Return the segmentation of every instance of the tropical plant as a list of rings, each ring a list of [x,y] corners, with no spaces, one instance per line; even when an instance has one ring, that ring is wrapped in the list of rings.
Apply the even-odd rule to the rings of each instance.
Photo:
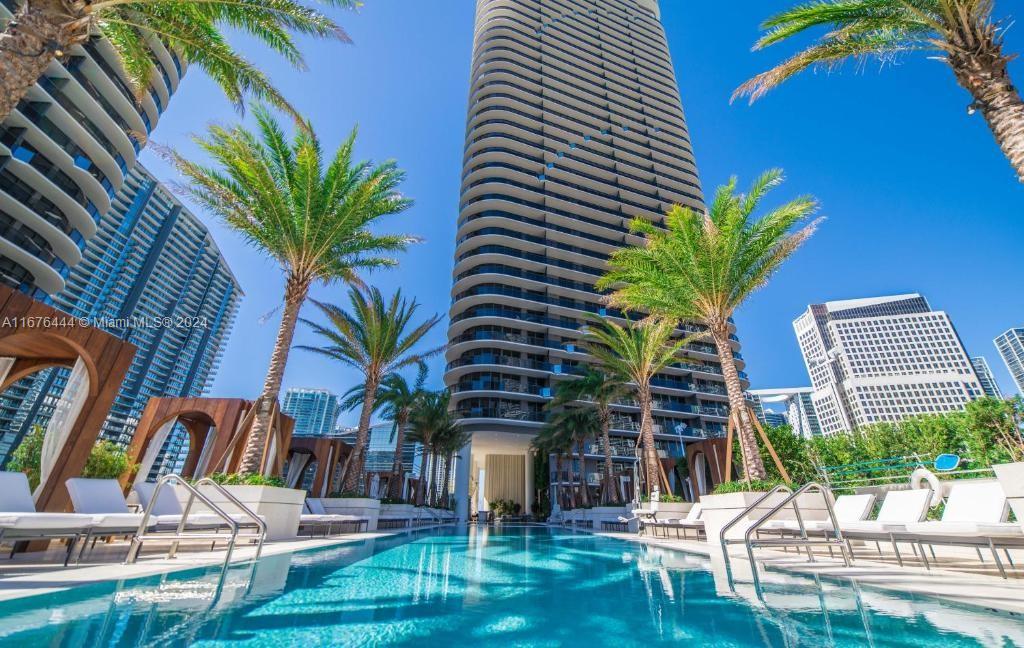
[[[214,482],[221,485],[271,486],[274,487],[284,487],[285,483],[282,478],[274,476],[265,476],[261,474],[223,473],[213,473],[208,477]]]
[[[389,255],[403,250],[417,239],[403,235],[374,235],[368,227],[383,216],[402,212],[412,203],[396,191],[404,176],[392,161],[378,165],[353,161],[354,130],[326,165],[319,140],[313,133],[298,129],[291,142],[273,116],[263,107],[254,111],[259,128],[256,134],[238,125],[229,129],[211,125],[206,137],[195,141],[216,163],[216,167],[203,166],[171,152],[176,167],[191,181],[186,192],[280,265],[286,277],[283,313],[270,363],[240,466],[242,473],[261,472],[264,449],[300,310],[311,287],[315,282],[361,284],[357,271],[395,266],[397,261]]]
[[[731,410],[738,423],[746,479],[763,479],[767,475],[759,455],[751,416],[747,407],[731,344],[732,315],[753,291],[763,286],[784,261],[813,233],[818,220],[796,231],[792,229],[817,211],[817,202],[811,196],[798,197],[755,220],[753,216],[763,198],[783,181],[782,171],[777,169],[761,174],[747,194],[736,194],[736,178],[718,188],[708,212],[701,214],[687,207],[675,206],[666,216],[664,229],[639,217],[631,223],[631,230],[646,237],[645,245],[617,250],[609,260],[610,271],[597,282],[598,288],[613,290],[606,299],[612,305],[641,310],[678,321],[698,322],[706,327],[720,358]]]
[[[582,506],[591,506],[588,485],[586,480],[585,457],[585,445],[586,440],[597,436],[601,431],[601,421],[596,410],[591,407],[572,407],[562,409],[554,413],[547,425],[556,430],[553,435],[566,438],[570,447],[576,449],[579,466],[579,482],[580,502]]]
[[[435,506],[443,507],[448,505],[447,497],[449,486],[451,482],[454,455],[466,445],[472,439],[472,433],[461,425],[455,424],[455,420],[452,416],[452,425],[445,425],[433,438],[433,453],[441,458],[439,474],[440,478],[433,483],[439,484],[434,501]]]
[[[374,403],[374,412],[380,414],[386,419],[392,421],[392,427],[390,439],[395,445],[395,454],[388,489],[388,500],[401,500],[405,473],[402,458],[406,430],[410,413],[417,401],[421,397],[428,370],[426,363],[420,363],[416,380],[411,386],[401,373],[392,373],[385,376],[379,385]],[[351,388],[342,398],[340,408],[349,412],[363,404],[366,394],[366,387],[364,383]]]
[[[641,321],[622,326],[611,320],[592,319],[586,328],[584,340],[587,350],[599,363],[602,371],[625,383],[633,383],[641,413],[640,440],[643,446],[645,470],[645,486],[648,496],[660,483],[662,492],[670,492],[670,487],[662,469],[655,445],[653,427],[651,379],[662,369],[676,360],[680,350],[690,342],[689,338],[673,340],[674,322],[667,319],[650,317]]]
[[[801,36],[810,29],[824,28],[825,32],[817,41],[775,67],[748,80],[736,90],[733,97],[748,96],[752,102],[793,76],[809,68],[832,70],[851,58],[861,63],[872,58],[884,65],[895,63],[902,52],[929,52],[950,67],[958,84],[972,95],[973,101],[968,108],[968,114],[980,111],[1001,149],[1010,162],[1020,181],[1024,182],[1024,101],[1010,78],[1008,64],[1015,57],[1003,51],[1003,35],[1011,22],[993,17],[994,0],[818,0],[804,3],[770,17],[763,24],[764,34],[753,47],[760,49]]]
[[[72,55],[72,47],[96,37],[105,37],[113,48],[135,96],[141,101],[157,71],[155,54],[148,43],[158,41],[207,74],[240,111],[246,96],[273,104],[297,116],[296,112],[261,71],[229,45],[224,32],[239,32],[253,38],[300,70],[306,67],[293,35],[309,35],[349,42],[346,33],[311,2],[299,0],[55,0],[22,0],[13,20],[8,21],[0,35],[0,121],[4,120],[55,59]],[[357,0],[320,0],[320,4],[351,8],[359,6]]]
[[[563,455],[571,454],[573,441],[566,426],[553,426],[549,424],[544,426],[531,441],[531,445],[539,454],[555,456],[556,484],[561,482],[563,463]],[[575,508],[576,504],[575,492],[573,488],[563,489],[559,488],[557,491],[559,506]]]
[[[384,377],[410,366],[422,364],[424,360],[440,352],[443,346],[416,353],[414,349],[441,319],[440,315],[435,315],[416,325],[411,322],[420,306],[414,298],[411,302],[404,298],[399,289],[388,301],[374,286],[364,290],[350,288],[348,292],[350,307],[348,311],[339,306],[314,300],[315,304],[329,323],[325,325],[306,319],[301,319],[315,334],[326,342],[326,346],[299,345],[298,348],[326,356],[358,370],[365,375],[363,403],[358,426],[356,440],[350,456],[342,490],[357,491],[363,476],[371,417],[375,408],[378,389]]]
[[[601,503],[620,502],[619,492],[615,483],[610,436],[611,422],[611,404],[627,395],[630,391],[629,386],[612,376],[593,367],[587,367],[584,374],[559,383],[556,388],[554,397],[549,406],[553,408],[561,407],[576,401],[588,401],[592,403],[598,415],[604,457]]]
[[[753,479],[748,482],[742,481],[734,481],[719,483],[714,489],[713,494],[717,495],[738,492],[766,492],[770,491],[774,488],[785,483],[780,479]]]
[[[450,433],[452,428],[458,425],[450,409],[450,391],[446,390],[426,392],[416,402],[410,412],[407,437],[410,441],[420,443],[423,451],[415,501],[418,506],[424,505],[427,500],[427,485],[435,471],[433,464],[437,460],[433,451],[436,447],[436,440]]]
[[[127,453],[123,447],[111,441],[101,439],[91,450],[82,472],[82,477],[97,479],[116,479],[130,470],[137,470],[138,465],[133,465],[130,461]]]
[[[41,477],[41,464],[42,448],[46,431],[41,425],[34,425],[25,435],[12,454],[7,466],[8,471],[25,473],[29,482],[30,489],[34,491],[39,485]]]

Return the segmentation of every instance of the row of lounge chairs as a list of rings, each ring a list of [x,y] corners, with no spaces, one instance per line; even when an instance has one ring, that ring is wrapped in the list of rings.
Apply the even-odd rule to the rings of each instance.
[[[1009,506],[1001,485],[995,481],[966,481],[953,483],[940,520],[926,521],[933,493],[930,489],[896,490],[886,493],[875,519],[869,519],[877,497],[873,494],[843,495],[834,500],[833,509],[841,536],[852,557],[855,543],[873,543],[881,556],[883,543],[890,545],[900,566],[905,563],[899,545],[909,546],[927,569],[932,567],[925,549],[935,558],[934,546],[956,546],[974,548],[979,558],[984,561],[983,550],[989,551],[1002,577],[1008,577],[998,551],[1002,552],[1008,563],[1013,566],[1009,548],[1024,548],[1024,528],[1020,521],[1008,523]],[[807,519],[816,513],[824,513],[824,508],[813,511],[802,510],[803,524],[794,519],[767,519],[754,528],[758,546],[777,546],[785,548],[788,539],[796,546],[798,538],[833,536],[835,532],[831,519]],[[676,538],[702,537],[705,525],[701,517],[701,503],[696,503],[683,519],[639,518],[640,532],[667,537],[674,531]],[[761,540],[765,536],[780,538],[775,542]]]
[[[68,564],[78,543],[83,540],[77,560],[99,539],[124,537],[140,541],[161,533],[200,532],[191,537],[212,541],[213,547],[220,539],[219,534],[230,529],[235,537],[261,542],[266,520],[249,512],[227,514],[232,523],[210,511],[185,511],[173,488],[165,486],[157,495],[156,483],[140,483],[133,487],[143,512],[131,509],[118,482],[111,479],[71,478],[66,483],[74,513],[36,512],[26,475],[19,472],[0,472],[0,543],[12,543],[12,556],[19,541],[60,539],[68,541],[63,564]],[[305,528],[313,535],[318,531],[325,535],[345,529],[365,530],[369,520],[356,516],[327,514],[318,500],[310,500],[306,503],[310,510],[300,516],[300,529]],[[232,537],[225,533],[222,538],[226,542]]]

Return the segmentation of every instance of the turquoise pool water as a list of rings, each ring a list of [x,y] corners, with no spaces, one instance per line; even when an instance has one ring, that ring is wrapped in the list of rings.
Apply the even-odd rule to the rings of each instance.
[[[433,533],[364,541],[348,546],[269,557],[250,568],[234,567],[218,596],[215,571],[196,571],[94,586],[0,604],[0,646],[198,646],[207,647],[234,646],[519,646],[997,646],[1024,645],[1024,621],[1011,617],[842,585],[769,572],[761,599],[749,586],[737,585],[734,591],[706,559],[608,538],[549,529],[522,527]]]

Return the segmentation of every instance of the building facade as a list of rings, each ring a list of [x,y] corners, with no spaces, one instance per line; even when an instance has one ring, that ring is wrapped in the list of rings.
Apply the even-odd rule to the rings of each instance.
[[[138,99],[126,81],[112,47],[103,39],[93,39],[75,47],[60,62],[56,60],[0,126],[0,281],[44,301],[63,290],[71,269],[83,260],[86,242],[98,235],[103,217],[136,162],[136,157],[179,84],[184,67],[178,56],[153,39],[152,45],[157,68],[148,90]],[[0,0],[0,23],[7,22],[20,3],[16,0]]]
[[[873,298],[845,300],[812,305],[793,324],[814,391],[811,397],[823,435],[850,431],[861,426],[882,421],[897,421],[910,416],[963,410],[968,402],[983,395],[982,388],[955,328],[945,312],[933,310],[919,293]]]
[[[326,390],[320,389],[292,388],[286,391],[282,407],[282,411],[295,419],[295,425],[293,435],[307,437],[330,436],[334,430],[340,411],[340,402],[338,396]]]
[[[112,206],[99,222],[97,233],[85,248],[82,261],[69,272],[66,289],[52,297],[55,306],[75,317],[84,318],[139,348],[101,432],[101,437],[126,446],[150,397],[202,395],[211,387],[243,293],[206,227],[143,167],[137,166],[128,175]],[[3,394],[0,414],[0,463],[32,425],[46,425],[66,382],[67,370],[48,370],[25,379]],[[165,472],[173,468],[187,449],[184,430],[177,430],[169,437],[156,470]]]
[[[994,344],[1008,369],[1020,393],[1024,395],[1024,328],[1012,328],[995,338]]]
[[[813,401],[813,389],[809,387],[751,390],[747,393],[754,403],[755,411],[762,422],[771,425],[789,424],[796,435],[806,438],[820,436],[822,432]],[[781,408],[780,412],[764,406],[769,404]]]
[[[999,399],[1003,398],[1002,393],[993,375],[985,357],[981,356],[977,356],[970,359],[973,368],[981,386],[985,396]]]
[[[478,0],[455,259],[445,380],[461,423],[473,432],[472,442],[463,452],[457,489],[461,506],[474,489],[480,502],[511,498],[529,511],[533,496],[529,443],[544,422],[544,406],[558,382],[581,372],[590,359],[580,346],[581,328],[592,316],[622,320],[622,313],[604,307],[594,286],[613,250],[642,241],[629,233],[628,222],[638,216],[657,223],[675,203],[703,210],[703,197],[657,0]],[[655,434],[665,453],[687,441],[721,434],[727,415],[727,400],[718,357],[710,344],[693,344],[682,360],[655,378]],[[637,406],[625,401],[614,408],[614,452],[628,490],[640,420]],[[581,470],[597,473],[601,448]]]

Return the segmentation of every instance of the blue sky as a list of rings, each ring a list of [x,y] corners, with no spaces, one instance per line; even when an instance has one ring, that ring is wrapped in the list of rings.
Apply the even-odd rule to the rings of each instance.
[[[1013,393],[1012,384],[991,340],[1008,327],[1024,325],[1024,263],[1024,194],[979,116],[966,116],[968,99],[943,63],[914,56],[880,72],[874,64],[799,77],[751,107],[728,102],[734,87],[790,50],[750,53],[760,19],[791,4],[790,0],[732,3],[662,0],[663,16],[705,192],[738,174],[742,186],[766,167],[784,167],[789,181],[774,195],[779,201],[806,192],[819,197],[826,220],[815,237],[736,315],[752,385],[761,388],[809,384],[790,323],[812,302],[917,291],[951,316],[970,354],[986,356],[1005,392]],[[422,303],[423,316],[448,309],[475,2],[468,1],[368,0],[360,13],[334,12],[356,43],[303,42],[310,70],[302,73],[241,40],[238,47],[270,73],[287,97],[310,118],[326,147],[333,148],[358,123],[358,154],[378,160],[394,157],[409,174],[403,191],[417,202],[412,209],[383,223],[382,230],[418,233],[426,240],[402,257],[400,268],[369,277],[387,294],[399,287]],[[246,293],[211,395],[253,397],[260,391],[279,319],[275,316],[261,324],[259,318],[279,305],[284,281],[276,266],[200,210],[195,210],[209,226]],[[151,139],[198,156],[188,137],[210,122],[231,123],[241,118],[201,73],[189,73]],[[361,379],[354,372],[303,351],[292,351],[284,386],[324,387],[340,393]],[[150,151],[142,159],[161,180],[177,180],[176,173]],[[313,290],[317,299],[342,301],[345,290],[338,286]],[[1024,38],[1019,28],[1007,35],[1007,50],[1024,52]],[[440,385],[443,360],[432,364],[432,383]],[[1024,65],[1015,62],[1010,69],[1024,86]],[[430,342],[442,345],[446,329],[437,327]],[[317,342],[300,330],[297,344]],[[341,418],[354,423],[355,412]]]

